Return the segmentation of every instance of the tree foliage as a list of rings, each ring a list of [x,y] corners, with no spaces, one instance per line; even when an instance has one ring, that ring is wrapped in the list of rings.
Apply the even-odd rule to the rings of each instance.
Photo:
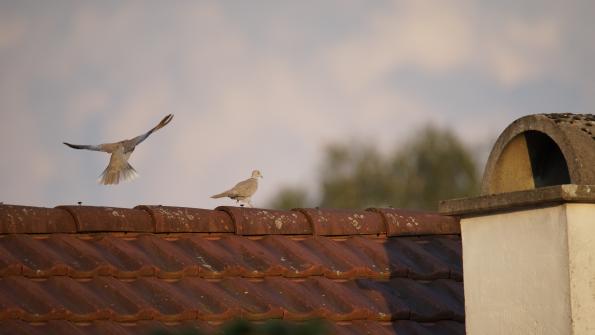
[[[307,192],[304,188],[293,186],[295,187],[285,187],[274,197],[269,206],[272,208],[290,210],[288,209],[310,207],[311,205]]]
[[[344,208],[364,208],[374,206],[436,210],[439,200],[474,195],[479,189],[478,170],[471,154],[451,131],[429,126],[417,132],[415,136],[400,147],[388,154],[382,154],[371,144],[334,144],[327,147],[319,175],[320,197],[318,202],[320,207]],[[283,208],[302,207],[309,199],[306,190],[296,187],[282,189],[272,204],[272,208]]]

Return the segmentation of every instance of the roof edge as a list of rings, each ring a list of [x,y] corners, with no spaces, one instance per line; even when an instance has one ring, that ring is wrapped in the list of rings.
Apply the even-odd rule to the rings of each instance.
[[[16,205],[0,204],[0,234],[96,233],[105,232],[144,233],[197,233],[232,234],[244,236],[273,235],[314,235],[327,236],[384,235],[391,236],[414,235],[461,234],[458,218],[427,212],[388,208],[369,208],[365,210],[306,208],[283,210],[221,206],[213,210],[196,208],[153,205],[141,205],[131,208],[67,205],[50,208]]]

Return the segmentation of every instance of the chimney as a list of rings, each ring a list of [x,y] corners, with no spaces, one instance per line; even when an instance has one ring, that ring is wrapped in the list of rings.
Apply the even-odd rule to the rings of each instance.
[[[565,114],[540,114],[520,118],[507,127],[497,140],[488,159],[483,178],[481,196],[443,201],[440,205],[440,213],[461,217],[466,325],[467,335],[512,334],[569,334],[578,335],[595,334],[595,116],[590,114],[581,115]]]

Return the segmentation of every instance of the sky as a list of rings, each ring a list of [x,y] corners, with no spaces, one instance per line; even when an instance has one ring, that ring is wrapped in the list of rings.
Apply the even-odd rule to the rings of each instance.
[[[81,202],[86,205],[129,207],[145,204],[208,208],[234,204],[233,200],[208,198],[249,177],[252,169],[259,169],[264,177],[253,200],[254,206],[266,206],[282,186],[300,185],[314,189],[324,145],[362,139],[385,151],[416,135],[416,130],[427,123],[452,129],[470,147],[488,147],[509,123],[524,115],[539,113],[593,113],[595,109],[595,26],[593,1],[394,0],[262,1],[66,1],[0,0],[0,203],[50,207]],[[175,114],[172,122],[140,144],[129,160],[141,177],[116,186],[100,186],[96,181],[110,159],[106,153],[72,150],[61,143],[96,144],[131,138],[148,130],[169,113]]]

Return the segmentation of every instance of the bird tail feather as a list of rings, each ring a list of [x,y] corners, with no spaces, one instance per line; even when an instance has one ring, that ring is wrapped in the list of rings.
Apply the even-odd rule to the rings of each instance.
[[[222,192],[222,193],[211,196],[211,198],[216,199],[216,198],[220,198],[228,196],[228,191],[224,191],[226,192]]]
[[[135,179],[138,175],[135,169],[128,163],[125,164],[127,165],[122,168],[114,168],[109,166],[104,170],[99,179],[99,183],[105,185],[113,185],[117,184],[121,181],[127,181]]]

